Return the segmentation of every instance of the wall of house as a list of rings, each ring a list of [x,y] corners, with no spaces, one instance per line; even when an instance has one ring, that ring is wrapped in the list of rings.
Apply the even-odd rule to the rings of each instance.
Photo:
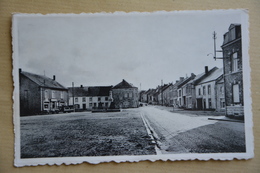
[[[204,84],[199,84],[195,86],[196,90],[196,98],[197,102],[198,102],[198,99],[202,99],[202,109],[216,109],[216,105],[215,88],[215,81],[210,81],[212,82],[202,83]],[[197,104],[196,105],[197,109],[201,109],[199,107],[199,103],[195,103]],[[209,85],[210,87],[210,92],[209,89]],[[199,95],[199,91],[200,89],[200,93]],[[203,89],[204,88],[206,89]]]
[[[55,89],[45,88],[40,89],[42,90],[42,102],[43,106],[42,111],[47,112],[59,111],[60,107],[68,105],[68,92],[67,90]]]
[[[101,102],[102,108],[108,108],[110,106],[111,102],[111,99],[110,101],[109,96],[97,96],[89,97],[91,96],[87,96],[85,97],[74,97],[74,104],[76,109],[83,110],[89,110],[93,109],[98,108],[98,107]],[[72,105],[73,105],[73,97],[70,97],[69,100],[69,104]]]
[[[41,113],[41,90],[39,86],[27,78],[22,75],[20,75],[20,115],[22,116],[31,115],[35,115]]]
[[[115,107],[118,108],[134,108],[138,107],[138,89],[136,88],[123,88],[119,89],[112,89],[113,101],[115,103]]]
[[[225,90],[225,100],[227,108],[227,116],[244,116],[243,105],[244,105],[243,90],[243,82],[242,61],[242,54],[241,39],[237,39],[237,41],[236,41],[231,44],[229,44],[222,46],[224,60],[223,58],[224,64],[224,78],[225,84],[224,82]],[[238,63],[238,70],[234,72],[232,70],[232,62],[231,55],[236,52],[237,52],[237,56],[238,60],[237,65]],[[238,93],[239,101],[237,102],[234,101],[233,85],[238,85],[239,90]],[[234,110],[238,110],[239,111],[234,111]]]
[[[220,112],[224,112],[225,110],[225,94],[224,83],[223,78],[221,81],[216,83],[215,89],[216,105],[216,111]]]

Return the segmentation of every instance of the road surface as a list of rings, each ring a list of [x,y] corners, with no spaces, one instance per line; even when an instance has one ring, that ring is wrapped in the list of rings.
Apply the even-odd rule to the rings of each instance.
[[[185,115],[177,113],[170,112],[166,110],[162,110],[152,106],[145,107],[141,107],[140,110],[142,116],[147,123],[149,129],[152,133],[162,154],[171,153],[200,153],[233,152],[245,152],[245,142],[244,123],[234,122],[221,122],[214,120],[207,120],[213,116],[197,116]]]

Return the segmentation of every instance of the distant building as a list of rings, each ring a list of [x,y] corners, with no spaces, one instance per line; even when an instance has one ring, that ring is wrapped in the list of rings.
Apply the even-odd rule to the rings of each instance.
[[[146,94],[144,93],[147,92],[143,90],[139,92],[139,101],[141,102],[145,102],[145,96],[142,96]]]
[[[179,83],[177,88],[178,98],[177,97],[178,101],[178,107],[186,108],[186,96],[187,98],[186,88],[182,86],[186,86],[184,85],[195,78],[195,75],[192,73],[190,77],[187,77]]]
[[[123,79],[122,82],[121,82],[113,87],[112,89],[113,101],[115,105],[115,108],[134,108],[138,107],[138,88],[133,86]]]
[[[196,95],[197,105],[197,109],[201,109],[216,110],[217,108],[217,99],[219,99],[217,95],[216,94],[217,81],[222,77],[223,73],[223,69],[213,68],[213,70],[207,74],[206,73],[206,77],[196,84],[195,89],[196,87]]]
[[[180,104],[179,100],[180,102],[179,97],[178,99],[180,93],[178,93],[178,89],[180,84],[183,82],[184,78],[185,77],[179,77],[181,78],[174,83],[176,84],[173,84],[172,89],[172,97],[173,107],[177,108],[177,106],[178,108]]]
[[[163,101],[163,105],[166,106],[172,106],[171,98],[172,96],[172,85],[173,87],[172,83],[169,83],[167,86],[162,89]]]
[[[224,75],[225,100],[226,108],[226,115],[228,116],[243,117],[244,115],[244,108],[243,85],[243,77],[242,56],[241,33],[241,25],[239,24],[231,24],[229,27],[228,32],[224,34],[224,41],[222,46],[223,53]]]
[[[183,90],[183,95],[184,95],[186,99],[186,103],[185,108],[187,109],[201,109],[203,108],[199,106],[199,108],[197,107],[196,103],[200,102],[201,97],[200,99],[199,96],[197,100],[197,97],[196,90],[195,86],[202,80],[208,76],[218,68],[216,67],[215,67],[210,70],[209,71],[208,66],[205,66],[205,68],[204,72],[197,75],[191,80],[189,82],[182,86]],[[194,77],[194,74],[191,74],[191,76],[193,75]]]
[[[68,104],[68,89],[56,81],[55,76],[54,75],[52,79],[45,76],[31,73],[23,71],[19,68],[19,76],[20,98],[20,114],[21,116],[28,115],[33,115],[47,113],[58,112],[62,105],[63,106]]]
[[[76,110],[89,110],[99,108],[105,109],[109,107],[112,101],[112,91],[111,93],[112,86],[82,86],[82,85],[79,87],[69,87],[69,104],[72,105],[74,104]],[[73,101],[74,98],[74,103]]]

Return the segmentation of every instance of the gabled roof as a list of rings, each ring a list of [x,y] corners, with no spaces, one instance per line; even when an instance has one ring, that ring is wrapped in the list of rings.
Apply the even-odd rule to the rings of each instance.
[[[178,88],[182,87],[184,85],[196,77],[196,75],[192,74],[191,76],[186,78],[181,82],[178,84]]]
[[[134,86],[123,79],[122,82],[121,82],[113,87],[113,89],[117,89],[126,88],[137,88],[135,87]]]
[[[62,85],[55,80],[42,75],[35,74],[23,71],[20,71],[20,74],[29,79],[38,85],[42,87],[48,88],[63,89],[68,89]]]
[[[198,83],[199,84],[205,83],[216,80],[222,75],[223,75],[223,68],[219,68],[221,69],[218,69],[214,71]]]
[[[109,91],[111,90],[112,86],[93,86],[89,87],[69,87],[69,93],[71,97],[73,94],[73,90],[74,92],[74,96],[77,97],[85,97],[102,96],[109,96]]]

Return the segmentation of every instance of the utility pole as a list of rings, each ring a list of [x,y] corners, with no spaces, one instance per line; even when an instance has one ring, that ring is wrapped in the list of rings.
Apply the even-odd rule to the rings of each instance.
[[[73,109],[75,113],[75,111],[74,98],[74,82],[72,82],[72,90],[73,104]]]
[[[224,87],[225,92],[224,92],[225,101],[226,99],[227,98],[226,95],[226,86],[225,88],[226,84],[225,71],[224,58],[224,54],[223,57],[216,57],[216,52],[224,52],[221,50],[216,50],[216,44],[217,34],[214,30],[213,34],[214,46],[214,53],[213,57],[214,56],[213,58],[215,59],[215,61],[218,59],[223,59],[223,73]],[[225,113],[227,116],[227,105],[226,100],[225,102]],[[207,57],[209,55],[208,53]]]
[[[212,57],[216,60],[217,59],[223,59],[223,57],[216,57],[216,53],[218,52],[222,52],[222,50],[216,50],[216,44],[217,34],[214,30],[213,34],[214,46],[214,55],[213,56],[215,57]],[[209,55],[209,54],[208,53],[208,55]]]

